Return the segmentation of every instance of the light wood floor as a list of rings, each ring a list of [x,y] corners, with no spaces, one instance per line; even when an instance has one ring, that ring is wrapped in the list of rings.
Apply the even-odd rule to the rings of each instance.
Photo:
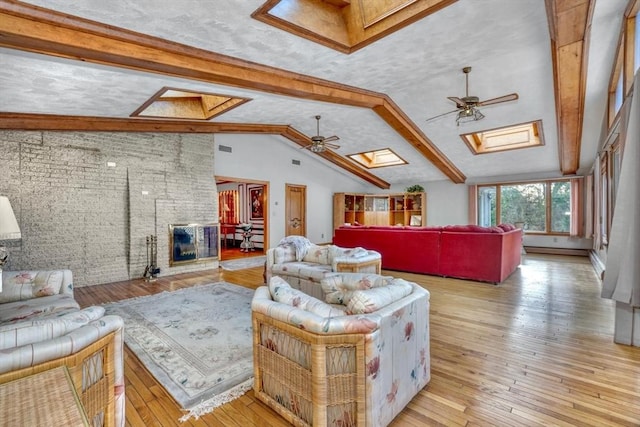
[[[587,258],[549,255],[526,255],[521,266],[508,280],[497,286],[488,284],[389,271],[385,273],[418,282],[431,292],[431,381],[393,422],[392,426],[470,426],[487,425],[510,426],[640,426],[640,348],[614,344],[612,339],[614,307],[613,301],[600,299],[600,284]],[[153,283],[136,280],[76,289],[76,297],[83,306],[223,280],[253,288],[262,284],[262,267],[238,271],[217,270],[162,278]],[[177,426],[181,410],[127,348],[125,362],[127,424],[131,426]],[[255,399],[251,391],[245,396],[185,425],[210,426],[289,426],[277,414]]]

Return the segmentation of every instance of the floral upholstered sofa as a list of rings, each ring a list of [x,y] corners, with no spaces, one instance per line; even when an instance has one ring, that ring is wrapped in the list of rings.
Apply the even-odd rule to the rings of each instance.
[[[430,380],[429,313],[429,292],[415,283],[374,274],[341,273],[322,279],[321,286],[326,299],[320,300],[293,288],[281,278],[274,276],[268,286],[257,288],[252,303],[254,342],[254,392],[257,397],[293,424],[299,426],[387,426]]]
[[[125,425],[124,410],[123,341],[123,320],[120,316],[104,315],[104,307],[94,306],[82,309],[74,299],[73,286],[73,276],[71,270],[54,270],[50,271],[2,271],[2,290],[0,294],[0,384],[59,366],[67,366],[75,388],[92,425],[121,426]]]
[[[381,257],[380,253],[359,247],[351,248],[344,248],[333,245],[316,245],[301,237],[295,235],[296,239],[283,239],[278,246],[268,249],[266,254],[265,279],[267,284],[272,276],[279,276],[288,282],[291,286],[317,298],[322,298],[322,293],[319,286],[321,280],[337,272],[380,273],[381,265]]]

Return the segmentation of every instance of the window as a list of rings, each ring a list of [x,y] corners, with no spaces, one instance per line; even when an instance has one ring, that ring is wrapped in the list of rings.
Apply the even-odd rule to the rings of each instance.
[[[525,228],[529,231],[535,231],[542,232],[546,231],[546,208],[545,183],[528,183],[517,185],[503,185],[500,190],[501,198],[500,204],[501,208],[501,215],[500,222],[512,223],[521,221],[525,222]]]
[[[637,15],[634,19],[635,23],[635,28],[634,35],[635,33],[634,46],[634,73],[637,72],[640,67],[640,20]]]
[[[347,155],[350,158],[368,168],[374,168],[401,165],[408,163],[388,148],[368,152]]]
[[[555,180],[553,181],[489,185],[480,185],[477,192],[478,198],[477,208],[478,224],[484,226],[491,226],[503,223],[525,222],[525,231],[529,232],[555,234],[569,234],[571,226],[571,193],[571,184],[569,180]]]
[[[551,200],[550,208],[551,212],[550,231],[553,233],[569,233],[570,229],[571,207],[571,187],[569,181],[564,181],[560,182],[550,182],[550,202]]]
[[[486,186],[478,188],[478,224],[487,227],[497,225],[496,220],[497,217],[496,212],[496,186]]]
[[[614,98],[614,115],[618,113],[618,112],[622,106],[624,98],[623,83],[623,73],[620,73],[617,84],[616,83]]]
[[[599,210],[600,218],[599,216],[601,243],[604,245],[608,245],[608,239],[610,223],[609,200],[609,194],[608,161],[607,153],[603,153],[600,165],[600,206]]]
[[[625,98],[629,93],[633,84],[634,75],[640,67],[640,25],[638,17],[638,12],[640,9],[640,0],[629,0],[628,5],[623,18],[623,25],[622,32],[616,55],[613,71],[609,81],[608,106],[607,106],[609,126],[613,125],[617,114],[623,104]]]
[[[544,139],[542,133],[542,121],[537,121],[495,129],[459,135],[462,139],[469,147],[474,154],[480,154],[532,147],[544,145]]]
[[[234,97],[227,95],[211,93],[203,93],[174,88],[165,87],[160,90],[134,112],[130,116],[135,117],[176,118],[180,119],[203,120],[208,120],[251,100],[247,98]]]

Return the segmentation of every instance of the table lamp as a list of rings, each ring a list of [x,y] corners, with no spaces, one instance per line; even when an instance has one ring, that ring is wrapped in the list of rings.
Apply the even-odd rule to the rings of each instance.
[[[9,200],[6,196],[0,196],[0,242],[7,240],[17,240],[21,238],[21,232]],[[0,293],[2,290],[2,269],[8,258],[8,249],[0,244]]]

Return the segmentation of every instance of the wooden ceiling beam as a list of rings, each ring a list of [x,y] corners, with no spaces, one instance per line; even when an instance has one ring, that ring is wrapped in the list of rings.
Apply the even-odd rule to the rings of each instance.
[[[230,134],[234,133],[245,134],[268,134],[279,135],[303,147],[307,146],[312,143],[310,138],[288,125],[207,122],[199,122],[180,120],[94,117],[14,113],[0,113],[0,129],[16,130],[107,132],[194,133]],[[382,189],[389,189],[391,185],[357,164],[346,159],[331,150],[316,154],[348,172]]]
[[[456,183],[463,183],[466,179],[465,175],[453,165],[449,163],[445,155],[433,145],[427,137],[395,104],[390,98],[386,97],[384,103],[380,106],[373,107],[373,110],[419,152],[433,164],[437,167],[450,179]]]
[[[551,40],[556,108],[560,170],[565,175],[576,174],[579,168],[586,85],[588,43],[595,0],[545,0]]]
[[[386,101],[387,95],[258,64],[176,43],[50,10],[10,0],[3,0],[0,4],[0,46],[54,56],[159,74],[168,75],[260,91],[279,95],[365,108],[374,108],[384,120],[404,114],[395,105]],[[435,166],[457,183],[464,182],[464,178],[457,169],[421,132],[412,122],[406,121],[400,125],[393,120],[389,124],[403,136],[410,135],[421,140],[422,152],[433,152],[440,160]]]

